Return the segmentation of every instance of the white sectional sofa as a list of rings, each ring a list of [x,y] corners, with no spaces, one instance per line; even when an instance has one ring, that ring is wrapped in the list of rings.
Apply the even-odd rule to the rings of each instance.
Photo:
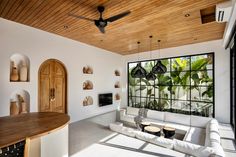
[[[210,149],[211,154],[216,154],[213,156],[219,156],[224,157],[224,152],[220,142],[220,137],[218,123],[216,119],[204,117],[190,115],[176,114],[178,113],[163,112],[151,110],[147,110],[147,117],[144,118],[143,121],[147,121],[151,123],[151,125],[162,127],[160,126],[168,126],[172,127],[176,129],[176,133],[183,134],[185,135],[183,141],[176,140],[172,140],[173,144],[177,146],[173,148],[177,149],[177,151],[184,152],[191,155],[196,156],[196,154],[191,154],[191,149],[195,149],[205,151],[209,151]],[[134,118],[138,116],[139,110],[138,108],[127,107],[127,109],[122,109],[120,112],[120,120],[125,123],[135,125]],[[129,132],[135,134],[131,131],[127,131]]]

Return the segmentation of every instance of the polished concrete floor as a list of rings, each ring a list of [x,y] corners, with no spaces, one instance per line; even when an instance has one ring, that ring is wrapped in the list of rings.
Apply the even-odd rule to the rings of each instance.
[[[99,149],[98,152],[102,150],[101,149],[109,151],[109,148],[110,149],[111,148],[106,145],[100,145],[99,143],[102,139],[107,138],[114,135],[114,132],[110,131],[107,127],[100,124],[98,124],[89,120],[83,120],[78,122],[70,124],[69,129],[69,153],[71,157],[78,157],[82,156],[86,157],[84,153],[92,153],[87,151],[89,151]],[[221,124],[220,125],[221,142],[223,147],[226,155],[226,157],[236,157],[236,149],[235,144],[233,140],[233,134],[232,129],[229,125]],[[132,151],[126,150],[119,148],[117,148],[113,151],[116,151],[122,153],[133,153]],[[150,154],[142,155],[142,153],[138,153],[131,156],[139,156],[141,155],[142,157],[146,156],[153,156],[153,154],[151,155]],[[156,154],[155,154],[154,156],[160,156]],[[95,154],[97,153],[95,152],[91,152]],[[110,151],[111,153],[113,150],[111,150]]]
[[[82,121],[70,124],[69,129],[69,152],[70,156],[88,147],[93,144],[98,142],[102,139],[112,134],[113,132],[108,129],[108,127],[103,126],[99,124],[97,124],[88,120],[84,120]]]

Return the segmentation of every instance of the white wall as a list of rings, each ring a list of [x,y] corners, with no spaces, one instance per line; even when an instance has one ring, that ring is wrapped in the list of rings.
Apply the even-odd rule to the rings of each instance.
[[[50,58],[58,59],[64,63],[68,74],[68,112],[71,117],[72,122],[90,117],[117,109],[119,105],[120,101],[114,101],[114,105],[103,107],[98,107],[97,97],[99,93],[111,92],[115,93],[120,91],[120,89],[115,89],[114,86],[115,82],[121,78],[114,76],[114,71],[117,69],[122,69],[122,56],[108,51],[91,46],[40,30],[20,24],[0,18],[0,94],[0,116],[4,116],[9,115],[9,105],[11,93],[18,89],[23,89],[29,92],[30,96],[30,112],[37,111],[38,107],[38,70],[41,63]],[[23,54],[29,57],[30,61],[30,82],[9,82],[9,69],[11,55],[16,53]],[[90,91],[82,91],[83,81],[88,79],[94,83],[94,89]],[[89,95],[93,97],[94,101],[94,105],[83,107],[82,103],[85,96],[89,96]],[[87,65],[93,66],[94,75],[86,75],[82,74],[82,68]]]
[[[197,54],[211,52],[215,52],[215,116],[220,122],[229,123],[230,121],[230,71],[229,54],[229,50],[225,50],[221,45],[222,45],[222,40],[214,40],[216,41],[212,41],[201,43],[176,47],[172,48],[162,49],[161,50],[160,58],[164,58],[176,56],[180,56],[192,54]],[[123,73],[127,73],[127,62],[133,61],[137,61],[140,55],[140,60],[150,59],[150,52],[144,52],[139,55],[139,56],[136,54],[124,56],[124,66]],[[126,106],[127,104],[127,76],[122,78],[123,86],[123,93],[122,98],[123,96],[122,103],[122,107]],[[159,57],[159,50],[158,52],[157,50],[152,52],[152,58],[154,59]]]
[[[68,157],[69,155],[69,129],[67,124],[65,127],[60,129],[56,131],[41,137],[41,147],[40,145],[41,150],[40,155],[41,153],[41,157]]]

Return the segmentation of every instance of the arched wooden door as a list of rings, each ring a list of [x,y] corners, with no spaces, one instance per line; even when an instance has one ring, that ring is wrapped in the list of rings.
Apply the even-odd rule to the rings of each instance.
[[[40,66],[39,73],[39,92],[38,90],[39,95],[38,100],[39,98],[39,112],[54,112],[67,113],[66,96],[66,89],[67,85],[66,74],[66,70],[64,66],[60,61],[54,59],[50,59],[46,61]]]

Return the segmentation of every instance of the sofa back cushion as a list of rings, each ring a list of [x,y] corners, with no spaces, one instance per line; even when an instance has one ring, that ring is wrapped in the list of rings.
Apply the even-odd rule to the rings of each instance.
[[[131,128],[125,127],[122,126],[122,125],[111,123],[109,126],[111,130],[117,132],[131,137],[135,137],[135,130]]]
[[[188,154],[192,156],[201,157],[210,157],[215,156],[215,150],[209,147],[202,146],[194,144],[187,142],[182,141],[174,139],[174,150],[182,152]]]
[[[164,121],[165,113],[165,112],[156,111],[152,110],[148,110],[147,114],[147,118],[152,119],[159,120],[160,121]]]
[[[210,148],[214,149],[216,155],[222,157],[224,157],[225,156],[224,151],[221,145],[221,144],[216,141],[211,141],[209,147],[212,147]]]
[[[167,138],[155,136],[157,137],[155,138],[150,141],[150,143],[161,146],[166,148],[173,149],[174,148],[174,144],[173,140]]]
[[[202,128],[206,128],[206,127],[208,123],[212,118],[207,117],[195,116],[191,115],[191,126],[196,127]]]
[[[127,114],[130,115],[138,116],[139,114],[139,108],[127,107]]]
[[[179,114],[175,113],[165,112],[165,121],[168,122],[176,123],[185,125],[189,126],[190,124],[190,116],[188,115]]]

